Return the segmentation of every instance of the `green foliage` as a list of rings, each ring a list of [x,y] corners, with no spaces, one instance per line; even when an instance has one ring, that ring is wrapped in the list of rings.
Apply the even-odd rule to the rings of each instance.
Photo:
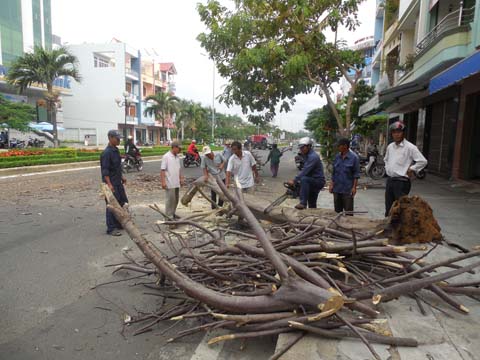
[[[338,129],[338,125],[330,107],[326,105],[321,108],[310,111],[307,115],[304,125],[304,128],[312,132],[313,136],[321,146],[322,157],[329,162],[332,160],[335,153],[334,145],[336,140],[336,136]]]
[[[386,114],[380,114],[378,115],[374,115],[362,118],[355,123],[355,132],[365,137],[370,137],[378,127],[386,124],[388,117]]]
[[[174,96],[169,93],[163,92],[159,92],[154,95],[147,96],[145,101],[148,105],[144,111],[145,116],[153,116],[154,118],[162,121],[162,125],[163,133],[162,140],[167,138],[166,134],[165,121],[167,118],[179,112],[179,105],[180,99]]]
[[[398,16],[399,4],[399,0],[386,0],[385,9],[385,30],[387,30],[394,22],[397,18]]]
[[[46,87],[45,99],[47,104],[47,121],[53,124],[53,134],[56,144],[57,142],[56,104],[58,100],[58,94],[53,88],[53,84],[56,79],[63,76],[68,76],[79,82],[81,79],[78,69],[78,59],[68,51],[64,46],[57,49],[49,50],[36,46],[33,53],[26,53],[22,56],[17,58],[11,65],[7,74],[7,82],[11,85],[16,86],[21,94],[29,87],[35,84],[39,84]]]
[[[263,116],[264,121],[271,120],[277,109],[288,112],[295,101],[295,95],[311,92],[319,86],[323,91],[339,80],[345,70],[362,67],[362,60],[360,54],[328,41],[323,32],[327,27],[334,31],[340,24],[352,31],[358,23],[356,14],[360,0],[290,0],[268,1],[236,0],[234,10],[229,10],[217,1],[211,0],[205,5],[198,4],[198,12],[208,31],[197,36],[201,45],[215,62],[220,75],[229,80],[219,100],[228,105],[238,104],[244,113],[254,113],[250,120],[258,123]]]
[[[0,127],[4,127],[3,123],[9,128],[17,129],[21,131],[25,131],[28,130],[28,123],[32,121],[35,117],[35,108],[28,104],[13,102],[6,99],[0,95]]]

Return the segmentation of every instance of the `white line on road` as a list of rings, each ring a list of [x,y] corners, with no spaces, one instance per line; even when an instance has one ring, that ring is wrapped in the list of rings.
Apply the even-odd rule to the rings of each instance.
[[[28,177],[40,175],[45,175],[57,173],[71,172],[76,171],[87,170],[92,169],[96,169],[100,167],[99,165],[95,165],[97,166],[93,166],[77,168],[63,169],[40,172],[37,172],[21,174],[17,174],[4,176],[0,176],[0,180],[15,178]],[[152,160],[144,160],[144,163],[154,162],[161,161],[161,159],[156,159]]]

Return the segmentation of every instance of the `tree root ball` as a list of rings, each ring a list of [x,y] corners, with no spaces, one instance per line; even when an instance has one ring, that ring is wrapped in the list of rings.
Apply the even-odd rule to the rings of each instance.
[[[395,202],[391,208],[390,215],[392,230],[392,239],[394,243],[408,244],[413,243],[422,243],[433,242],[442,240],[441,228],[433,215],[432,209],[428,203],[419,196],[404,196]]]

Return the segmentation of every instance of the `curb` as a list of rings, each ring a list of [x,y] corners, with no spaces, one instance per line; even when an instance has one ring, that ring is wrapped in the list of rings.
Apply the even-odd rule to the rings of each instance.
[[[0,177],[4,176],[44,172],[53,171],[57,170],[57,171],[95,166],[99,166],[99,160],[95,161],[91,161],[68,163],[59,164],[43,165],[39,165],[19,167],[0,169]],[[144,161],[155,160],[161,160],[164,155],[158,155],[156,156],[150,156],[144,157]]]

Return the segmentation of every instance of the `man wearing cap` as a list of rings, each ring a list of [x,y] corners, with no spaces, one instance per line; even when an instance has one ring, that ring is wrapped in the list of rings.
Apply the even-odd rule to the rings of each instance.
[[[128,201],[124,187],[126,180],[122,173],[121,160],[120,153],[117,146],[119,145],[121,137],[120,133],[116,130],[110,130],[108,133],[108,137],[109,141],[108,145],[102,153],[100,158],[102,181],[106,183],[121,206],[129,202]],[[122,234],[119,231],[122,227],[113,214],[107,207],[106,216],[107,234],[114,236],[119,236]]]
[[[181,150],[180,144],[176,141],[171,142],[171,150],[163,156],[161,164],[161,183],[162,187],[165,191],[165,212],[168,217],[172,219],[176,219],[176,210],[179,200],[179,190],[181,185],[183,185],[184,181],[180,159],[178,155]]]
[[[295,206],[296,209],[301,210],[305,209],[308,205],[309,208],[317,208],[317,201],[319,193],[325,184],[325,179],[323,169],[323,164],[319,156],[312,147],[313,142],[309,137],[305,137],[300,140],[298,146],[304,159],[304,167],[296,177],[288,182],[291,185],[300,184],[300,203]]]
[[[336,156],[333,163],[332,179],[329,188],[330,193],[333,193],[334,199],[334,207],[336,212],[339,213],[343,211],[353,211],[354,205],[354,198],[356,194],[358,179],[360,176],[360,166],[358,157],[354,152],[350,150],[350,143],[348,139],[342,138],[337,143],[339,153]]]
[[[225,164],[225,160],[222,154],[218,153],[215,154],[208,145],[203,148],[203,153],[204,157],[201,163],[201,167],[203,170],[204,177],[204,181],[207,182],[208,180],[208,175],[219,176],[221,180],[225,183],[225,179],[226,177],[224,169]],[[211,193],[211,198],[216,205],[217,201],[217,193],[212,190]],[[218,204],[219,208],[223,206],[223,200],[219,199]],[[216,208],[214,204],[211,204],[212,209]]]
[[[405,126],[402,122],[398,121],[390,125],[389,129],[393,138],[393,142],[388,145],[384,159],[386,172],[388,177],[386,185],[385,200],[385,217],[389,216],[390,210],[393,203],[401,197],[409,194],[411,187],[411,181],[410,179],[414,177],[416,173],[423,169],[427,165],[427,161],[423,155],[415,145],[404,139]]]
[[[256,161],[252,154],[248,151],[243,151],[241,143],[237,141],[234,141],[231,146],[233,153],[228,162],[226,176],[226,186],[229,187],[230,183],[231,175],[233,175],[237,187],[240,188],[244,192],[253,194],[255,181],[258,177],[258,172],[256,166]]]

